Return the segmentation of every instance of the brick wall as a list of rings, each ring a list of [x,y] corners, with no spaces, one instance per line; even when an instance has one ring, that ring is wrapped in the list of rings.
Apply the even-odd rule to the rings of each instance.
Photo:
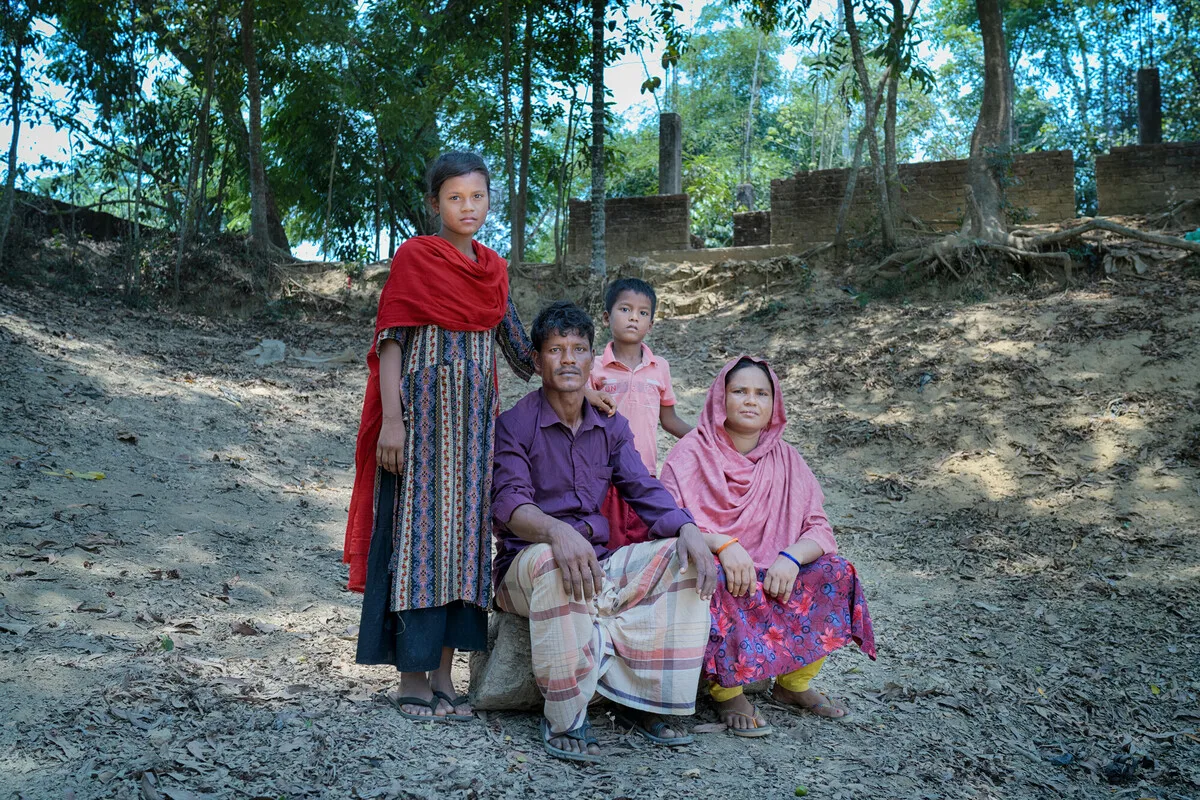
[[[733,247],[767,245],[771,243],[771,213],[767,211],[751,211],[749,212],[735,212],[733,216]]]
[[[605,238],[608,263],[619,263],[631,256],[639,256],[651,251],[688,249],[690,242],[689,198],[686,194],[607,199],[605,206]],[[567,259],[572,263],[587,263],[591,256],[591,201],[571,200],[569,210]]]
[[[1110,153],[1096,157],[1096,177],[1098,200],[1099,215],[1122,215],[1147,214],[1160,210],[1176,201],[1200,198],[1200,142],[1179,142],[1119,147],[1113,148]]]
[[[849,169],[798,172],[793,178],[771,181],[771,243],[830,241],[834,238],[838,210],[841,204]],[[1053,151],[1018,155],[1014,160],[1012,185],[1008,189],[1008,202],[1037,221],[1055,221],[1075,218],[1074,163],[1071,151]],[[899,177],[902,188],[900,206],[901,218],[911,217],[938,228],[951,229],[959,225],[965,213],[964,196],[967,160],[899,164]],[[852,236],[877,224],[877,193],[872,171],[863,168],[859,173],[853,202],[846,227]]]

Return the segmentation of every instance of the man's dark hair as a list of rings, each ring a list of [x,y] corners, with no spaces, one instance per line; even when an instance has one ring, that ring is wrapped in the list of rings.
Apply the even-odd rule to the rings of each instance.
[[[605,298],[605,311],[610,313],[621,293],[628,291],[637,293],[646,296],[651,302],[652,318],[656,312],[657,298],[654,288],[646,281],[636,278],[623,278],[611,283],[607,290]]]
[[[725,374],[724,383],[726,388],[734,374],[746,368],[756,367],[760,369],[767,378],[769,384],[772,388],[772,395],[774,395],[774,382],[772,378],[770,370],[765,363],[760,362],[745,356],[744,356]]]
[[[443,184],[449,179],[477,172],[483,174],[490,194],[490,173],[482,157],[475,153],[463,151],[449,151],[441,155],[429,166],[426,177],[428,194],[429,198],[437,198]]]
[[[540,352],[542,346],[546,338],[554,333],[564,336],[574,334],[584,336],[591,346],[594,342],[594,325],[589,315],[571,301],[559,300],[542,309],[534,320],[530,334],[534,349]]]

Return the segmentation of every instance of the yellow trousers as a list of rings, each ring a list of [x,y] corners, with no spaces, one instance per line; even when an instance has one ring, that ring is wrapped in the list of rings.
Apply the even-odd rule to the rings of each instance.
[[[776,684],[793,693],[799,693],[808,690],[811,682],[820,671],[825,661],[825,656],[813,663],[792,672],[776,677]],[[722,703],[732,699],[743,693],[743,687],[739,686],[727,688],[714,683],[708,691],[715,702]]]

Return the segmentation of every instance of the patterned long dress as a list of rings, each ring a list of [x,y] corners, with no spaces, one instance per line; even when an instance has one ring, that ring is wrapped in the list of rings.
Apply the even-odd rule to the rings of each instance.
[[[491,527],[490,506],[494,428],[499,405],[496,352],[497,346],[516,374],[526,381],[533,375],[532,346],[510,297],[505,316],[495,329],[478,332],[452,331],[435,326],[390,328],[380,332],[378,344],[392,338],[401,348],[402,379],[400,389],[406,429],[403,473],[397,476],[380,468],[376,477],[376,526],[372,539],[359,640],[358,663],[394,663],[403,671],[420,671],[434,667],[405,668],[405,652],[423,651],[431,659],[433,650],[446,646],[477,650],[478,636],[455,640],[450,629],[465,627],[486,633],[486,611],[491,599]],[[449,609],[432,616],[417,611]]]

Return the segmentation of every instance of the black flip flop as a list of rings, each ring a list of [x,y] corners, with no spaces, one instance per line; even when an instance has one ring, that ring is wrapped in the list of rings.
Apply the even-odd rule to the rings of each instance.
[[[555,757],[565,760],[589,763],[602,763],[604,759],[601,755],[596,755],[584,752],[572,752],[551,745],[549,740],[555,736],[565,736],[582,742],[586,745],[598,744],[598,740],[592,735],[590,723],[586,720],[576,728],[557,735],[551,733],[548,721],[544,717],[541,721],[541,730],[545,751]]]
[[[429,708],[431,712],[436,711],[436,703],[434,699],[426,700],[422,698],[411,696],[401,696],[393,700],[401,716],[411,720],[427,722],[445,722],[447,717],[439,716],[433,713],[429,715],[423,715],[405,711],[402,706],[407,705],[424,706]]]
[[[470,721],[476,719],[475,714],[458,714],[453,711],[457,706],[468,702],[469,699],[467,695],[460,695],[456,697],[452,697],[448,694],[444,692],[434,691],[434,698],[442,700],[449,704],[452,710],[451,713],[447,714],[439,718],[454,721]],[[432,706],[436,712],[436,704],[431,701]]]

